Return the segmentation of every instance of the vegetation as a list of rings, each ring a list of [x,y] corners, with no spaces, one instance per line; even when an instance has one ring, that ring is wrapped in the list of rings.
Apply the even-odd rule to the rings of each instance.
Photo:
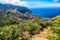
[[[53,22],[52,24],[52,28],[51,31],[54,35],[55,33],[55,37],[53,34],[49,39],[50,40],[60,40],[60,16],[58,16],[54,18],[50,21]]]
[[[39,34],[41,30],[42,32],[44,27],[45,29],[48,25],[49,26],[51,27],[51,31],[50,29],[52,36],[51,34],[48,38],[50,39],[48,40],[60,40],[60,16],[55,17],[51,19],[44,19],[38,16],[32,14],[28,12],[24,13],[19,13],[21,12],[17,11],[17,9],[13,9],[15,10],[4,11],[1,13],[0,14],[0,40],[30,40],[31,37],[35,34]],[[13,11],[15,12],[12,12]],[[3,13],[3,14],[2,15],[2,13]],[[54,35],[53,36],[53,34],[54,34]]]
[[[29,21],[26,21],[22,23],[10,25],[5,25],[0,27],[0,40],[17,40],[15,39],[20,38],[21,35],[22,37],[21,33],[24,35],[22,32],[26,32],[25,31],[29,32],[29,35],[33,35],[34,34],[39,33],[43,26],[43,23],[42,22],[38,20],[37,21],[33,20],[35,21],[31,20],[27,20]],[[45,25],[44,24],[44,26],[45,26]],[[37,26],[38,26],[38,27],[37,28]],[[24,39],[25,39],[25,38],[24,37]]]

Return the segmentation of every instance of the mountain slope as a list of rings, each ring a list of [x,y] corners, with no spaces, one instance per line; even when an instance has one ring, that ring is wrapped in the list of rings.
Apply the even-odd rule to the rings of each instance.
[[[16,23],[16,22],[19,23],[20,21],[27,20],[36,19],[41,17],[31,14],[33,13],[28,9],[28,8],[20,6],[17,6],[5,4],[0,4],[1,5],[0,8],[0,25],[3,24]]]

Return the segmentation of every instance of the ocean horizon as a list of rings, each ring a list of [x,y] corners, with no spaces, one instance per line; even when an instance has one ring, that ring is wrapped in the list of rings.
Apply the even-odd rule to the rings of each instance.
[[[33,14],[40,16],[44,18],[50,18],[60,15],[60,7],[52,7],[48,8],[33,8],[29,9],[31,10]]]

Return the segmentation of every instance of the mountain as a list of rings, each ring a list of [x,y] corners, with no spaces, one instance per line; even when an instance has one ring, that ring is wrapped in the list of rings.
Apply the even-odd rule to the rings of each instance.
[[[32,13],[28,8],[20,6],[17,6],[5,4],[0,4],[0,25],[10,24],[19,23],[22,21],[27,20],[35,19],[40,18],[39,16],[35,15],[32,14]]]
[[[27,7],[19,6],[14,5],[10,4],[1,4],[0,2],[0,9],[5,10],[16,9],[17,8],[20,12],[25,13],[26,11],[30,11]]]

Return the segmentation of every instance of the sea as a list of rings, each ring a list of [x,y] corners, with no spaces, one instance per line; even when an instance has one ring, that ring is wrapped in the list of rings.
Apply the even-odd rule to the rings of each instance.
[[[60,15],[60,7],[52,7],[50,8],[33,8],[29,9],[31,10],[33,14],[40,16],[44,18],[52,18],[57,16]]]

